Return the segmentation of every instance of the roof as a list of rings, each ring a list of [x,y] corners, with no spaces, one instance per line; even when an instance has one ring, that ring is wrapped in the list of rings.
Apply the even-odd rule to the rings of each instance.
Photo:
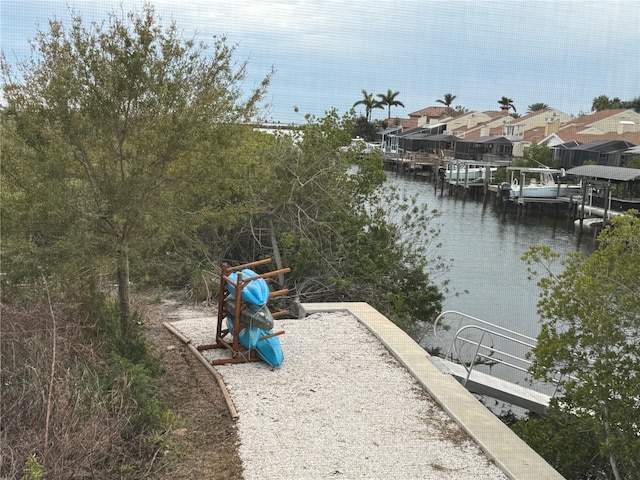
[[[449,108],[445,107],[430,106],[414,112],[408,114],[409,117],[434,117],[438,118],[446,114]]]
[[[419,140],[428,138],[432,136],[431,134],[424,132],[415,132],[407,135],[403,135],[400,137],[406,140]]]
[[[471,139],[460,139],[456,141],[463,143],[465,142],[470,143],[505,143],[512,144],[512,142],[503,136],[485,136]]]
[[[602,179],[624,181],[630,181],[640,179],[640,169],[597,165],[583,165],[569,169],[565,172],[568,174],[587,177]]]
[[[574,140],[571,141],[562,143],[563,144],[556,145],[552,148],[563,149],[569,149],[574,147],[580,145],[579,143]]]
[[[486,115],[492,119],[495,119],[501,117],[510,117],[505,111],[499,110],[501,111],[487,111],[481,112]],[[511,118],[515,118],[513,117],[511,117]]]
[[[416,128],[407,129],[403,129],[401,136],[405,137],[405,136],[413,134],[420,133],[424,132],[424,129],[420,127],[414,127]]]
[[[546,167],[524,167],[512,166],[505,168],[509,171],[513,170],[514,171],[518,171],[532,173],[562,173],[564,170],[550,168]]]
[[[606,110],[602,110],[586,115],[582,115],[566,123],[566,125],[577,125],[583,127],[597,122],[601,120],[617,115],[630,109],[608,109]]]
[[[437,141],[454,141],[459,140],[455,136],[448,134],[446,134],[442,133],[444,134],[438,134],[430,135],[428,139],[430,140]]]
[[[432,134],[425,132],[415,132],[407,135],[402,135],[401,138],[408,140],[418,140],[441,141],[453,141],[458,139],[452,135],[446,134]]]
[[[573,150],[589,151],[603,153],[609,153],[628,150],[630,148],[634,147],[635,145],[625,141],[609,140],[597,140],[589,143],[577,145],[568,149]]]
[[[395,132],[400,131],[400,132],[403,130],[401,126],[393,126],[380,131],[376,132],[377,135],[384,135]]]
[[[421,133],[425,134],[430,135],[432,130],[447,126],[445,123],[439,123],[437,124],[429,125],[425,125],[407,130],[403,131],[401,136],[406,137],[407,135],[411,135]]]

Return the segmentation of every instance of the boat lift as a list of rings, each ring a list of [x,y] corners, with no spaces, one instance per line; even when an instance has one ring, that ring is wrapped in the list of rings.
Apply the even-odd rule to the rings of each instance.
[[[220,348],[226,349],[231,353],[231,357],[212,361],[213,366],[231,363],[242,363],[260,361],[255,348],[247,349],[239,342],[239,333],[248,326],[242,319],[242,311],[247,305],[242,299],[242,291],[253,281],[260,279],[268,279],[290,272],[290,268],[285,268],[254,276],[243,278],[241,271],[248,268],[264,265],[270,263],[271,259],[269,258],[231,267],[225,263],[221,264],[220,285],[218,296],[218,310],[215,343],[196,347],[199,351]],[[225,302],[230,295],[228,284],[234,285],[235,291],[234,299],[235,305],[233,310],[225,308]],[[269,299],[288,293],[288,288],[269,292]],[[284,334],[283,329],[260,337],[257,342],[276,336]],[[226,317],[230,315],[233,317],[233,327],[232,331],[224,325]],[[271,314],[274,319],[287,315],[287,311],[281,310]],[[230,279],[230,273],[238,272],[236,279]],[[231,335],[231,340],[227,339]]]

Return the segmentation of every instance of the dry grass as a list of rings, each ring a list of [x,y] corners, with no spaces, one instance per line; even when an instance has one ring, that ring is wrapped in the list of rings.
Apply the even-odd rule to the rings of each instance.
[[[37,306],[27,309],[1,305],[0,340],[2,394],[0,400],[1,423],[0,462],[0,478],[21,478],[28,472],[27,478],[67,479],[80,478],[111,478],[136,469],[137,465],[129,463],[131,448],[142,448],[141,438],[124,440],[121,434],[128,426],[135,406],[115,392],[109,393],[101,383],[99,375],[101,361],[91,346],[83,341],[82,328],[62,308],[52,309]]]
[[[147,342],[153,355],[158,358],[163,373],[153,380],[160,399],[169,408],[164,429],[128,435],[140,407],[123,393],[132,379],[122,373],[111,383],[105,383],[105,359],[100,349],[88,343],[83,330],[92,326],[81,326],[74,313],[59,307],[50,310],[48,305],[21,308],[4,304],[0,308],[0,478],[5,479],[134,479],[164,480],[178,478],[242,479],[242,468],[237,452],[237,432],[215,381],[179,341],[162,326],[165,316],[160,307],[144,307],[143,320]]]

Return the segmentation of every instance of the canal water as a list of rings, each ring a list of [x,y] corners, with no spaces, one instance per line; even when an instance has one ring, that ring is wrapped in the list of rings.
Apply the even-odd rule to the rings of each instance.
[[[587,256],[596,249],[597,243],[591,234],[579,235],[571,220],[564,214],[540,214],[537,209],[517,216],[514,204],[505,210],[501,202],[495,203],[492,196],[486,201],[451,195],[446,190],[442,195],[429,180],[387,172],[387,182],[411,194],[417,194],[420,202],[427,203],[429,210],[437,210],[440,214],[429,227],[438,226],[440,231],[437,242],[441,243],[438,253],[451,264],[447,276],[451,292],[444,301],[443,311],[454,310],[536,339],[540,329],[539,317],[535,309],[540,295],[535,280],[529,280],[527,266],[521,258],[531,245],[548,245],[563,258],[570,252],[581,252]],[[478,371],[552,395],[555,387],[537,382],[531,384],[527,374],[499,364],[475,366]],[[451,336],[440,330],[443,341],[438,343],[432,335],[427,335],[420,343],[428,350],[435,348],[450,349]],[[503,403],[480,398],[495,414],[509,412],[522,415],[524,410]],[[527,348],[508,343],[502,344],[498,338],[494,346],[522,359]],[[450,320],[454,322],[452,332],[460,328],[459,317],[451,316]],[[560,273],[563,267],[557,261],[556,273]],[[462,361],[471,361],[473,354]]]
[[[558,216],[530,212],[517,216],[512,204],[505,214],[501,203],[494,205],[493,196],[486,202],[476,199],[466,199],[437,191],[433,183],[420,177],[408,177],[387,171],[387,183],[396,185],[410,194],[418,194],[419,200],[441,213],[432,223],[440,228],[439,242],[441,246],[439,252],[443,258],[450,261],[449,281],[452,292],[445,300],[442,310],[456,310],[532,337],[538,336],[539,328],[536,306],[539,291],[535,281],[528,279],[527,265],[521,259],[522,254],[532,245],[548,245],[563,256],[570,252],[578,251],[588,255],[597,247],[592,235],[578,235],[573,225],[562,213]]]

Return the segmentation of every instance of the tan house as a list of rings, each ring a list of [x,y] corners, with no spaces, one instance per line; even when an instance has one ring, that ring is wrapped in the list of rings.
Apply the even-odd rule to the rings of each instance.
[[[548,108],[542,111],[532,112],[517,118],[507,115],[505,111],[470,112],[456,117],[446,116],[447,107],[429,107],[409,114],[409,119],[396,119],[398,125],[402,125],[405,131],[422,126],[442,126],[444,135],[465,141],[490,137],[503,137],[509,140],[513,146],[512,156],[521,157],[526,149],[534,143],[548,146],[554,149],[574,148],[580,144],[588,144],[599,141],[617,141],[640,146],[640,113],[630,109],[616,109],[606,110],[574,118],[554,108]]]
[[[551,147],[570,142],[589,143],[598,140],[617,140],[629,142],[640,146],[640,113],[630,109],[610,109],[579,117],[562,124],[558,129],[548,133],[535,140],[539,143]]]
[[[501,134],[513,142],[514,147],[513,152],[513,156],[520,157],[524,154],[524,150],[529,147],[533,143],[559,130],[561,125],[572,120],[571,116],[553,108],[528,113],[503,126],[503,130]]]
[[[501,111],[486,111],[484,112],[470,112],[466,114],[450,118],[446,120],[447,126],[445,133],[452,135],[459,138],[470,139],[495,135],[503,135],[503,127],[508,124],[512,123],[515,119]]]
[[[447,116],[448,109],[445,107],[430,106],[417,111],[413,112],[408,115],[409,118],[397,118],[389,120],[389,125],[398,125],[402,126],[404,131],[410,130],[427,125],[433,125],[438,123]]]

